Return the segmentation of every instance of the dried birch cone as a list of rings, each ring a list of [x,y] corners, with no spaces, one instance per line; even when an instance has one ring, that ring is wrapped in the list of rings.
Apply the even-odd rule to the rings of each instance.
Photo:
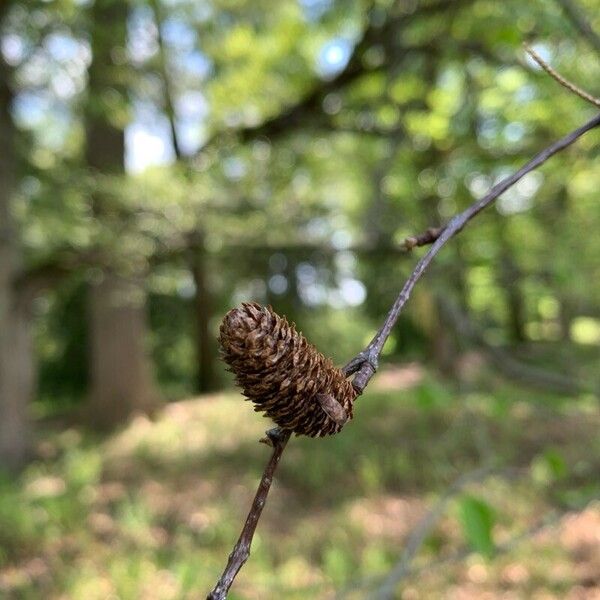
[[[338,368],[303,337],[285,318],[278,315],[269,307],[263,307],[255,303],[243,303],[240,307],[230,310],[224,318],[220,328],[220,339],[222,357],[236,377],[236,382],[243,390],[244,395],[255,404],[255,411],[262,411],[283,429],[288,429],[299,435],[318,437],[337,433],[352,416],[352,407],[357,394],[351,384]]]

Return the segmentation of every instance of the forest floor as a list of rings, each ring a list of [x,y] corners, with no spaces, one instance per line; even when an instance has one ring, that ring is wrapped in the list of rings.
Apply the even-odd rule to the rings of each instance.
[[[340,435],[320,440],[293,438],[284,455],[248,561],[234,585],[230,599],[313,598],[374,598],[386,575],[399,564],[407,547],[414,549],[392,597],[406,599],[600,599],[600,417],[595,396],[559,397],[527,391],[487,378],[486,387],[445,385],[414,363],[383,371],[356,404],[355,417]],[[153,418],[138,417],[118,433],[103,439],[75,428],[41,433],[37,448],[39,457],[17,481],[0,481],[0,597],[9,599],[154,600],[203,598],[218,578],[243,522],[270,449],[257,442],[269,424],[233,391],[169,404]],[[486,520],[490,521],[493,546],[486,557],[469,549],[469,541],[485,535]],[[425,535],[417,536],[425,518],[431,524]],[[465,517],[465,505],[483,510]]]

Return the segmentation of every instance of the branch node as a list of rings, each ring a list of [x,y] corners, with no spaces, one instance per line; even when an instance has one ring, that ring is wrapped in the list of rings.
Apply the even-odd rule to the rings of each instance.
[[[406,250],[411,250],[416,246],[417,246],[418,242],[417,238],[413,236],[412,236],[405,238],[403,245]]]
[[[275,427],[270,429],[265,432],[265,436],[259,440],[259,442],[274,448],[282,442],[283,436],[283,429],[279,427]]]

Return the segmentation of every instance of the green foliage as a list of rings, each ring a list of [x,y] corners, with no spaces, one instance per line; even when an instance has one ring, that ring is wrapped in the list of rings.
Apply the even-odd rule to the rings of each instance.
[[[3,34],[12,36],[16,122],[20,130],[21,178],[14,206],[28,268],[67,266],[65,289],[53,284],[40,309],[36,327],[43,403],[83,398],[86,385],[85,320],[70,289],[98,275],[91,254],[127,273],[146,270],[151,314],[150,344],[160,381],[171,396],[193,390],[196,366],[190,277],[186,244],[199,230],[209,260],[211,331],[214,336],[219,315],[242,298],[269,302],[296,321],[341,363],[354,354],[380,321],[414,262],[396,251],[404,238],[447,219],[544,145],[584,120],[589,109],[531,64],[519,61],[522,40],[531,37],[555,67],[594,93],[599,67],[593,50],[555,4],[476,1],[446,12],[415,5],[410,16],[378,2],[376,44],[360,44],[369,20],[363,2],[212,2],[201,8],[189,0],[165,4],[157,17],[151,4],[141,0],[130,5],[128,48],[108,52],[115,65],[104,74],[105,91],[86,90],[91,11],[70,0],[57,3],[11,4]],[[594,134],[514,188],[462,235],[456,256],[448,250],[438,258],[439,271],[421,283],[387,348],[387,358],[431,358],[440,321],[435,295],[454,296],[470,313],[491,344],[513,344],[515,318],[528,342],[597,345],[597,239],[580,233],[598,230]],[[117,177],[86,170],[84,107],[107,110],[115,127],[152,132],[153,123],[167,124],[167,86],[176,109],[177,129],[190,150],[208,141],[198,157]],[[599,366],[597,353],[586,362],[571,360],[573,378],[585,378]],[[96,30],[97,52],[115,39]],[[343,296],[357,281],[367,295]],[[156,37],[156,18],[162,19],[163,53]],[[590,16],[597,13],[597,0],[581,3]],[[280,126],[270,131],[269,122],[281,115]],[[522,300],[519,314],[509,292]],[[123,105],[125,85],[132,110]],[[165,132],[161,139],[168,153],[170,142]]]
[[[554,509],[583,507],[600,493],[591,473],[598,472],[598,413],[590,413],[585,400],[565,396],[553,405],[529,403],[529,395],[503,387],[475,398],[456,390],[446,389],[453,402],[422,402],[439,395],[446,385],[421,372],[421,381],[404,388],[371,393],[357,402],[355,419],[337,436],[318,440],[294,438],[285,453],[247,564],[233,592],[240,598],[284,596],[326,598],[335,590],[356,589],[385,575],[400,559],[408,537],[455,479],[481,465],[489,453],[500,470],[508,466],[522,474],[515,480],[496,475],[472,483],[457,499],[457,510],[446,509],[420,549],[413,566],[433,563],[467,544],[476,553],[492,557],[494,545],[516,536]],[[74,429],[44,433],[39,439],[40,457],[17,480],[5,478],[0,485],[0,588],[7,597],[96,599],[112,594],[125,598],[191,598],[206,592],[214,584],[242,524],[269,450],[257,442],[267,425],[236,393],[170,405],[152,421],[141,417],[113,436],[100,440]],[[475,586],[476,591],[506,589],[506,569],[517,563],[531,573],[531,578],[509,583],[514,592],[525,596],[544,592],[557,594],[575,583],[569,574],[588,565],[586,553],[573,554],[553,527],[546,542],[525,540],[506,555],[482,564],[477,557],[420,571],[405,582],[434,598],[444,594],[449,585]],[[558,476],[541,481],[537,464],[544,464]],[[470,579],[471,569],[486,570],[485,582]],[[507,407],[501,420],[491,408],[496,400]],[[574,519],[584,519],[573,511],[563,522],[569,532]],[[595,504],[589,504],[590,527],[594,526]],[[486,435],[489,448],[481,447]]]
[[[556,2],[474,0],[436,9],[437,2],[374,2],[357,1],[231,0],[126,3],[130,12],[113,23],[94,22],[91,2],[12,0],[2,7],[2,55],[9,66],[19,163],[13,207],[26,282],[33,288],[32,316],[39,378],[38,417],[67,413],[87,397],[89,364],[87,299],[90,286],[107,267],[144,278],[149,318],[147,343],[158,382],[169,399],[189,395],[198,387],[198,324],[205,319],[215,360],[218,323],[225,311],[244,299],[269,303],[292,320],[325,353],[342,365],[371,339],[422,250],[401,253],[403,239],[447,220],[557,137],[580,124],[594,111],[522,57],[521,42],[531,40],[555,68],[597,96],[600,70],[597,53]],[[383,366],[417,361],[406,369],[392,369],[357,402],[355,420],[336,438],[291,443],[236,597],[330,597],[335,588],[388,571],[395,564],[412,525],[459,475],[482,464],[518,466],[528,477],[525,483],[491,480],[469,489],[425,542],[420,556],[426,562],[466,544],[488,559],[501,537],[527,526],[546,509],[582,503],[598,495],[597,375],[599,371],[600,237],[598,137],[595,131],[509,191],[443,252],[414,292],[383,353]],[[18,480],[0,481],[0,593],[26,598],[187,598],[209,588],[227,555],[264,462],[264,448],[254,443],[268,423],[250,417],[238,398],[220,396],[190,404],[174,403],[153,423],[140,417],[111,439],[97,440],[75,430],[40,433],[37,459]],[[555,584],[548,574],[573,559],[557,542],[542,554],[528,547],[519,557],[529,568],[528,582],[515,584],[500,557],[485,564],[491,585],[531,598],[535,587],[561,598],[579,582],[569,577]],[[527,391],[502,381],[498,371],[480,364],[499,347],[520,366],[568,376],[585,390],[574,396]],[[124,177],[87,169],[86,141],[92,115],[108,121],[130,148]],[[440,597],[471,574],[450,568],[438,577],[428,572],[417,583],[427,597]],[[481,335],[476,342],[448,318],[442,301],[459,305]],[[89,89],[92,52],[105,54],[114,63],[101,74],[102,89]],[[163,164],[137,167],[134,160],[157,144],[164,146]],[[593,29],[600,31],[598,0],[577,0]],[[171,161],[170,103],[185,155]],[[192,269],[200,258],[206,273],[205,289],[196,290]],[[123,2],[104,0],[103,6],[124,11]],[[115,41],[127,26],[127,47]],[[111,165],[120,169],[122,157],[109,156]]]
[[[494,553],[494,544],[492,533],[495,520],[494,512],[491,506],[486,502],[472,496],[466,496],[461,499],[459,506],[459,512],[464,536],[472,548],[479,553],[488,558],[492,558]]]

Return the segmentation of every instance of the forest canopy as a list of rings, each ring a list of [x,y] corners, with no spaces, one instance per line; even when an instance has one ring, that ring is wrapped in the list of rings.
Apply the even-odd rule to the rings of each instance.
[[[424,249],[407,247],[407,239],[440,228],[542,149],[592,118],[599,110],[562,86],[522,49],[528,43],[544,62],[593,96],[600,96],[600,2],[596,0],[507,1],[477,0],[127,0],[1,0],[0,7],[0,468],[15,472],[42,459],[46,430],[120,431],[138,414],[154,415],[169,402],[230,388],[233,380],[219,359],[217,336],[223,314],[245,300],[272,306],[338,365],[350,360],[370,341]],[[597,129],[521,179],[446,246],[420,281],[382,351],[381,372],[412,364],[432,386],[416,395],[420,408],[446,410],[444,390],[501,397],[507,389],[530,390],[550,405],[597,407],[600,366],[600,151]],[[497,402],[495,419],[511,421],[506,403]],[[0,551],[0,595],[4,557]]]

